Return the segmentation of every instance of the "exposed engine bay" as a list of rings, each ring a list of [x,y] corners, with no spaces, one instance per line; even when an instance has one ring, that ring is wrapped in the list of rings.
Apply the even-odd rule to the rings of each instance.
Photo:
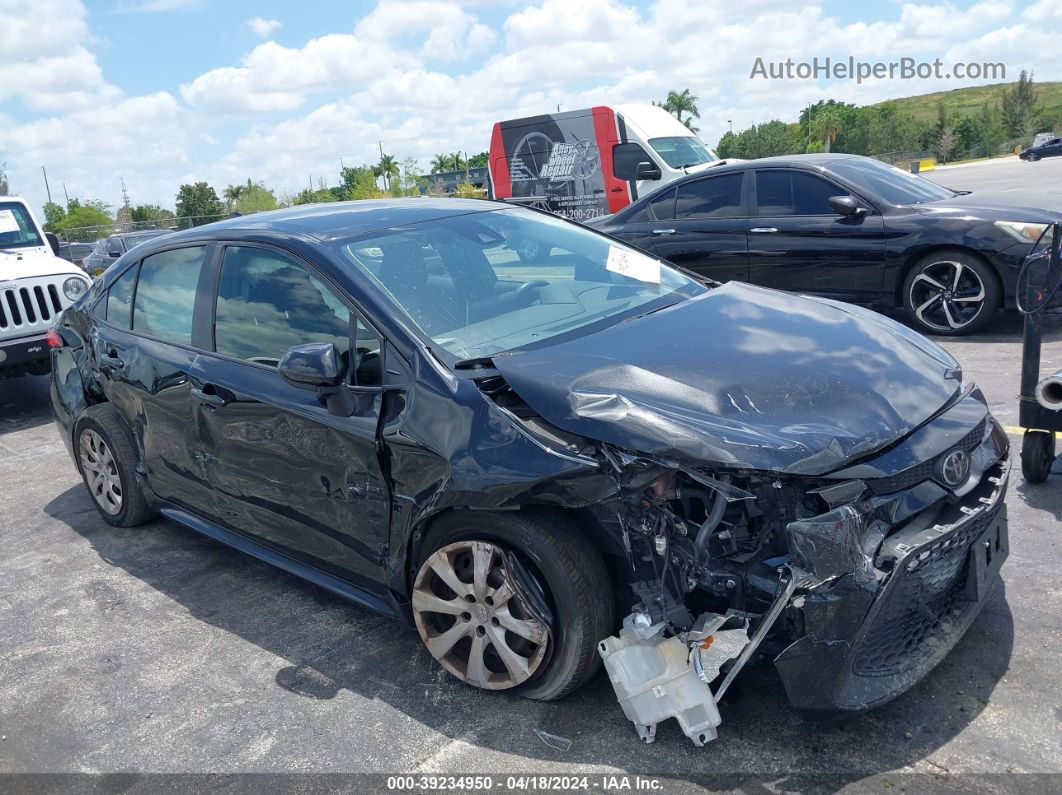
[[[619,485],[623,507],[617,516],[631,566],[639,574],[632,586],[638,601],[618,636],[602,640],[599,650],[622,707],[644,741],[653,742],[656,723],[673,716],[696,746],[713,739],[721,719],[717,705],[736,675],[759,652],[776,660],[793,704],[810,712],[858,710],[892,699],[925,673],[963,632],[983,599],[977,583],[991,581],[1006,555],[1005,509],[1002,503],[1008,470],[1006,437],[994,422],[982,421],[955,447],[972,460],[957,490],[950,494],[933,480],[932,468],[880,479],[792,478],[768,473],[709,471],[638,457],[606,445],[600,448]],[[893,599],[882,608],[885,593]]]

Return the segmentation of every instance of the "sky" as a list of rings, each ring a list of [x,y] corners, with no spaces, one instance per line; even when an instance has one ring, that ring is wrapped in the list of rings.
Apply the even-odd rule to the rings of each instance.
[[[885,63],[907,57],[922,61],[1004,63],[1009,81],[1028,69],[1041,81],[1062,79],[1062,0],[981,0],[977,2],[821,2],[801,7],[789,0],[479,0],[411,0],[282,2],[271,0],[0,0],[0,163],[6,162],[12,192],[26,196],[38,210],[46,199],[41,167],[46,166],[53,200],[69,196],[121,205],[123,178],[132,204],[155,203],[172,209],[178,185],[205,179],[220,193],[225,185],[253,178],[285,197],[320,179],[335,185],[340,165],[374,162],[380,147],[400,160],[415,157],[425,169],[434,153],[485,151],[494,121],[556,110],[663,99],[669,89],[689,88],[699,99],[701,137],[712,147],[733,122],[734,130],[776,118],[792,121],[806,104],[829,97],[864,105],[889,98],[987,83],[997,79],[767,80],[750,76],[756,60],[855,59]]]

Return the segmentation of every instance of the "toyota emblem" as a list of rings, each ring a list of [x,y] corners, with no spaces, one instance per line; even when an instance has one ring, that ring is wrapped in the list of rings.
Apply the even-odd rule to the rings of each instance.
[[[970,458],[965,450],[957,448],[950,451],[943,456],[939,466],[940,475],[945,484],[953,488],[958,487],[966,481],[970,470]]]

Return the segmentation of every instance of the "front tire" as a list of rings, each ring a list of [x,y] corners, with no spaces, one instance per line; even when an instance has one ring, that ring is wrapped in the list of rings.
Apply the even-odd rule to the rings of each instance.
[[[1040,158],[1039,154],[1034,153],[1030,153],[1026,159],[1029,162],[1037,162]]]
[[[78,422],[75,431],[75,449],[78,459],[78,467],[93,503],[104,520],[113,526],[130,527],[145,523],[155,517],[138,482],[134,468],[137,457],[132,435],[113,407],[108,404],[100,404],[87,409]]]
[[[534,700],[556,700],[582,686],[594,675],[600,663],[595,644],[613,631],[613,592],[602,557],[584,532],[560,512],[495,513],[460,511],[443,516],[434,523],[426,536],[410,602],[419,635],[434,658],[449,672],[472,686],[493,690],[511,690]]]
[[[1026,430],[1024,434],[1021,452],[1021,461],[1023,477],[1029,483],[1041,483],[1046,480],[1050,472],[1055,456],[1055,434],[1051,432],[1032,430]]]
[[[907,276],[903,289],[904,308],[916,329],[923,333],[950,336],[970,334],[982,328],[992,320],[1002,303],[1002,294],[996,275],[989,265],[972,253],[960,250],[942,250],[929,255],[918,261]]]

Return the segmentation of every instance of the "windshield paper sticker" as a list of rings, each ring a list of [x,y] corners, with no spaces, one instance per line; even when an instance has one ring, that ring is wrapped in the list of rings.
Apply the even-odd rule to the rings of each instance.
[[[21,231],[17,221],[14,216],[13,211],[6,209],[0,210],[0,233],[17,232]]]
[[[608,271],[643,282],[653,284],[659,284],[661,279],[660,262],[645,255],[611,246],[610,247],[606,267]]]

